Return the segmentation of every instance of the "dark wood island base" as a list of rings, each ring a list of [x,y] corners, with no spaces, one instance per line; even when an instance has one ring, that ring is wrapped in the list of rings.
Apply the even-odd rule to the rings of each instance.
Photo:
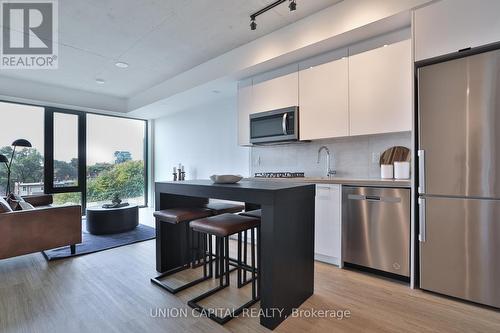
[[[314,293],[314,219],[315,189],[314,185],[284,183],[280,182],[242,181],[236,184],[213,184],[209,179],[177,182],[156,182],[155,187],[155,210],[182,207],[198,207],[204,205],[208,198],[237,201],[260,206],[262,210],[261,239],[261,312],[260,323],[267,328],[274,329],[296,308],[297,308]],[[186,234],[187,230],[185,226],[156,222],[156,270],[161,273],[185,265],[189,260],[179,249],[185,246]]]

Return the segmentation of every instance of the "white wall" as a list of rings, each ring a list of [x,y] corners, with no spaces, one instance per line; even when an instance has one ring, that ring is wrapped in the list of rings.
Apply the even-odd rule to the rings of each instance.
[[[249,176],[249,152],[248,148],[237,146],[237,125],[236,96],[227,99],[219,100],[203,106],[177,113],[154,120],[154,151],[155,181],[172,180],[172,168],[181,162],[186,168],[186,179],[206,179],[213,174],[240,174],[244,176]]]

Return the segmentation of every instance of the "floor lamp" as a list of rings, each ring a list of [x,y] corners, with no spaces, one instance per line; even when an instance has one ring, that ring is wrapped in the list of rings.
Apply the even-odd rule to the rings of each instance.
[[[0,154],[0,163],[4,163],[7,170],[7,173],[10,173],[8,172],[9,168],[8,162],[9,162],[8,158],[4,155]]]
[[[32,147],[32,145],[28,140],[24,139],[17,139],[12,143],[13,149],[11,156],[10,163],[9,161],[7,165],[7,159],[4,155],[0,155],[3,157],[0,157],[0,162],[4,162],[6,164],[7,168],[7,184],[6,195],[7,197],[10,193],[10,187],[11,169],[13,160],[14,160],[16,148],[19,147],[23,147],[28,148]]]

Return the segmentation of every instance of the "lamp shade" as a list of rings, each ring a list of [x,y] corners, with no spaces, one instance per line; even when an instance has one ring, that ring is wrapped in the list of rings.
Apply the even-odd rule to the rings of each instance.
[[[32,145],[28,140],[24,139],[16,139],[12,144],[12,146],[19,147],[32,147]]]
[[[8,159],[7,158],[5,155],[0,154],[0,163],[8,163]]]

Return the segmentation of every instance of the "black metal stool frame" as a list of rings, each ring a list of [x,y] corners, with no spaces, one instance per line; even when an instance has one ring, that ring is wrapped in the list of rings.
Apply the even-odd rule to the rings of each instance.
[[[211,260],[207,260],[207,255],[202,255],[203,276],[200,278],[175,288],[170,286],[160,280],[166,277],[190,268],[196,268],[200,266],[196,264],[200,260],[199,249],[193,247],[194,239],[194,233],[198,234],[198,240],[200,240],[199,233],[194,231],[189,228],[189,223],[186,223],[187,231],[187,255],[190,260],[187,264],[170,270],[156,277],[151,279],[152,283],[164,289],[173,294],[175,294],[202,282],[212,278],[213,274],[212,264]],[[205,234],[201,239],[203,244],[202,247],[203,253],[207,254],[207,238]],[[208,253],[212,253],[212,244],[211,239],[209,239],[208,246]]]
[[[260,274],[256,266],[256,262],[260,267],[260,226],[251,229],[251,265],[250,270],[252,274],[252,279],[248,282],[252,282],[252,299],[236,309],[230,314],[224,317],[220,317],[211,312],[207,312],[205,308],[198,304],[202,300],[214,294],[223,289],[227,288],[230,284],[230,276],[229,239],[229,235],[225,237],[216,236],[216,257],[218,257],[220,270],[219,281],[219,286],[204,293],[188,301],[188,305],[199,312],[208,313],[208,317],[221,325],[223,325],[235,317],[242,313],[245,308],[248,308],[260,300]],[[240,285],[240,278],[242,270],[246,273],[249,269],[242,264],[240,241],[238,244],[238,263],[237,267],[238,273],[238,289],[244,285]],[[255,246],[255,230],[257,233],[257,252]],[[209,243],[211,243],[211,235],[209,235]]]

